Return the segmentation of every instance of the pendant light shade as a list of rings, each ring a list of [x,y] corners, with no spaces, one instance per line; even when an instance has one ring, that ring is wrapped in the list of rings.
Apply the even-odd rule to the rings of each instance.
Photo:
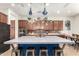
[[[42,13],[43,15],[47,15],[48,13],[45,7],[44,10]]]
[[[29,15],[32,15],[32,8],[30,8],[29,13]]]
[[[47,15],[48,13],[46,9],[46,3],[44,3],[44,9],[42,13],[43,15]]]

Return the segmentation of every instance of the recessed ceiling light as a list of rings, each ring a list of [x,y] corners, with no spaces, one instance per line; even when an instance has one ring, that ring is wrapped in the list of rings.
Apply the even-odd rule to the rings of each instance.
[[[28,3],[29,8],[31,5],[31,3]]]
[[[49,6],[49,3],[46,3],[46,6]]]
[[[57,14],[60,14],[60,12],[61,11],[57,10]]]
[[[16,5],[13,3],[10,5],[14,7]]]

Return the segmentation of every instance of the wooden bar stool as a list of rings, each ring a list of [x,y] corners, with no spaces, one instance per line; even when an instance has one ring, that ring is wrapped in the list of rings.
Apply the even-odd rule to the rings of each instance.
[[[58,53],[61,54],[59,56],[64,56],[63,50],[65,46],[65,44],[63,44],[62,48],[59,48],[55,49],[55,56],[58,56]]]
[[[27,48],[26,52],[26,56],[35,56],[35,48],[34,47],[30,47],[28,48]]]
[[[48,51],[46,47],[40,47],[40,50],[39,55],[42,56],[48,56]]]
[[[19,51],[18,47],[14,47],[14,46],[15,45],[11,44],[12,49],[11,54],[12,57],[15,53],[15,56],[19,56],[20,54],[20,49]]]

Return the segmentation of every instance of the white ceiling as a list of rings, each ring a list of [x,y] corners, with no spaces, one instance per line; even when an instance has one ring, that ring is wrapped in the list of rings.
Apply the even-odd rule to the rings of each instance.
[[[71,3],[73,4],[69,3],[50,3],[47,7],[46,5],[47,12],[48,10],[48,15],[46,16],[73,16],[79,14],[79,4],[75,4]],[[13,6],[9,3],[0,3],[0,9],[5,9],[10,8],[14,10],[12,11],[15,11],[18,15],[26,17],[24,16],[28,16],[29,7],[27,3],[16,3],[15,6]],[[43,16],[42,13],[44,6],[44,4],[42,3],[32,3],[31,5],[33,13],[34,18],[35,17],[39,17]],[[58,12],[58,13],[57,14],[57,12]]]

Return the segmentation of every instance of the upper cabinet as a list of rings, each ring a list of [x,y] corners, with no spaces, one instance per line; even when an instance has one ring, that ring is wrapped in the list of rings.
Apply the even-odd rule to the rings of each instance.
[[[19,20],[19,28],[26,28],[27,21],[25,20]]]
[[[7,15],[4,14],[0,12],[0,22],[3,23],[7,23]]]
[[[54,21],[50,21],[40,20],[32,22],[28,22],[25,20],[19,20],[19,28],[31,30],[35,30],[40,29],[46,30],[57,31],[63,30],[63,21],[56,20]]]
[[[58,28],[59,30],[63,30],[63,21],[59,21],[58,24]]]
[[[59,28],[59,23],[58,25],[59,21],[55,21],[53,22],[54,26],[54,31],[58,31],[59,30],[58,26]]]
[[[57,21],[53,21],[53,27],[54,31],[64,30],[63,29],[63,21],[61,21],[55,20]]]

